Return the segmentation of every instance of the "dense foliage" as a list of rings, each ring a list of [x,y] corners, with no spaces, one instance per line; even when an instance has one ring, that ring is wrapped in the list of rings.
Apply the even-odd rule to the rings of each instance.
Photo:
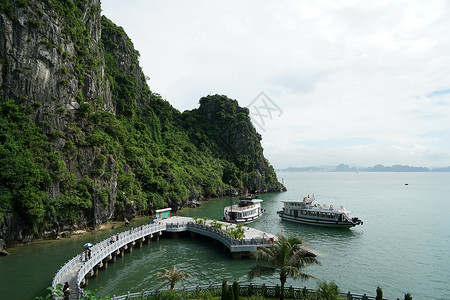
[[[0,103],[0,223],[5,212],[16,211],[36,230],[36,225],[43,222],[46,213],[46,209],[51,202],[50,198],[47,191],[51,184],[51,179],[50,172],[45,168],[51,161],[55,162],[56,158],[56,154],[52,152],[52,148],[46,137],[37,126],[33,125],[28,116],[21,112],[19,108],[12,100],[6,101],[2,100]]]
[[[79,210],[88,209],[92,206],[90,190],[92,183],[88,177],[76,182],[75,178],[68,172],[60,152],[55,151],[47,136],[42,133],[42,129],[35,125],[23,109],[10,100],[3,99],[0,103],[0,224],[5,213],[16,213],[21,216],[35,232],[41,229],[45,229],[59,217],[72,221],[76,221]],[[61,194],[55,199],[50,196],[49,190],[55,181],[59,181],[61,185]]]
[[[189,111],[185,111],[182,115],[180,120],[191,138],[198,146],[210,148],[214,156],[223,160],[223,181],[229,185],[243,187],[253,190],[259,188],[264,190],[269,189],[270,184],[278,183],[273,167],[269,163],[263,154],[263,150],[260,143],[261,137],[255,129],[250,120],[248,108],[240,107],[237,101],[229,98],[223,95],[210,95],[200,99],[200,108]],[[261,175],[261,182],[257,185],[254,180]]]

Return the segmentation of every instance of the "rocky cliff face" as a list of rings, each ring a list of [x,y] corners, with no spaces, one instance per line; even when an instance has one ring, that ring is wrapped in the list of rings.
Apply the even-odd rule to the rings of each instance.
[[[100,42],[101,32],[100,0],[84,1],[7,1],[0,12],[0,86],[2,99],[14,99],[17,104],[27,109],[32,119],[51,140],[53,151],[60,153],[67,172],[74,175],[77,182],[94,169],[100,154],[99,150],[92,147],[80,147],[75,150],[70,146],[88,137],[91,129],[82,119],[82,114],[88,111],[102,111],[115,112],[108,80],[105,75],[105,64]],[[112,156],[107,156],[104,168],[112,175],[108,178],[96,178],[94,183],[97,188],[108,190],[108,198],[112,200],[106,207],[98,205],[99,197],[94,193],[92,210],[88,212],[81,211],[84,216],[78,226],[85,226],[91,219],[93,227],[113,216],[117,187],[117,179],[116,162]],[[9,239],[30,240],[30,233],[26,225],[13,214],[8,214],[5,223],[15,230]],[[61,180],[55,180],[49,189],[49,193],[54,200],[61,195]],[[68,222],[63,222],[57,231],[72,228]],[[24,237],[21,232],[28,232]]]
[[[250,119],[248,109],[244,107],[240,107],[237,101],[229,98],[223,95],[211,95],[200,99],[200,108],[189,111],[183,113],[182,118],[184,125],[198,145],[207,144],[214,150],[213,152],[217,157],[225,159],[229,163],[224,171],[225,175],[225,179],[230,185],[240,187],[243,191],[247,190],[250,192],[275,192],[284,191],[285,187],[279,183],[273,168],[264,156],[261,144],[261,135],[257,132]]]
[[[9,243],[16,241],[28,242],[37,237],[55,237],[62,231],[96,226],[113,218],[132,218],[138,214],[148,214],[155,208],[170,206],[177,210],[189,201],[214,196],[220,196],[237,189],[253,191],[278,191],[282,189],[272,168],[263,155],[259,136],[252,125],[245,108],[240,108],[235,101],[222,96],[204,97],[199,109],[181,114],[159,95],[151,92],[139,64],[139,54],[124,31],[100,14],[100,0],[68,0],[16,1],[8,0],[0,4],[0,238]]]
[[[0,42],[2,46],[0,52],[2,58],[0,83],[3,95],[17,100],[18,103],[27,107],[33,107],[35,119],[46,124],[45,129],[48,134],[56,130],[65,131],[69,122],[73,121],[76,110],[84,103],[90,103],[94,109],[114,111],[108,82],[105,78],[104,59],[99,44],[101,32],[100,15],[100,0],[92,0],[66,10],[73,9],[79,12],[81,24],[77,24],[78,28],[74,29],[69,27],[74,22],[67,22],[71,15],[65,15],[53,2],[27,1],[22,6],[18,0],[8,13],[0,13]],[[81,39],[84,45],[79,45]],[[82,38],[76,35],[84,35]]]

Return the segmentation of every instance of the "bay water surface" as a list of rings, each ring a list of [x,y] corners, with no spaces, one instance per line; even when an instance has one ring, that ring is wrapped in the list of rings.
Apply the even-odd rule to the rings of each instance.
[[[342,292],[348,292],[375,295],[377,286],[381,286],[385,298],[402,299],[405,293],[411,293],[414,299],[450,299],[450,173],[362,173],[312,172],[285,173],[280,171],[278,178],[284,181],[288,191],[283,193],[260,194],[266,212],[259,220],[247,225],[270,233],[301,236],[305,241],[305,246],[317,254],[322,266],[309,266],[303,271],[323,280],[336,282]],[[164,238],[138,249],[109,265],[107,270],[100,270],[98,277],[89,279],[88,289],[98,289],[97,295],[102,296],[120,295],[145,289],[154,289],[168,286],[158,281],[157,273],[163,269],[172,269],[174,265],[193,276],[178,286],[188,286],[220,283],[224,280],[248,283],[247,272],[256,263],[251,259],[235,260],[221,246],[215,245],[208,239],[183,237],[176,239]],[[11,256],[0,257],[0,278],[2,294],[9,299],[30,299],[41,294],[50,283],[59,266],[79,252],[83,243],[87,241],[96,242],[105,238],[114,230],[106,230],[60,241],[44,242],[14,249]],[[345,207],[365,223],[349,230],[321,228],[282,221],[276,213],[283,205],[281,200],[301,199],[305,195],[314,193],[317,203]],[[219,198],[203,202],[199,208],[180,210],[177,215],[218,219],[222,218],[224,206],[229,205],[231,198]],[[314,280],[303,282],[289,279],[288,285],[316,288],[318,283]],[[279,278],[275,275],[256,279],[252,283],[279,284]],[[146,223],[148,219],[136,221]],[[22,286],[28,286],[27,292]]]

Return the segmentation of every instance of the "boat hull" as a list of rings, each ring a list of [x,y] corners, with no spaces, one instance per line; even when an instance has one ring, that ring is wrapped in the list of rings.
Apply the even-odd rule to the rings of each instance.
[[[283,220],[289,221],[297,223],[310,225],[317,226],[332,228],[339,228],[348,229],[357,225],[357,224],[351,222],[345,221],[330,220],[326,220],[318,218],[310,218],[299,216],[294,216],[285,214],[283,211],[279,211],[278,214],[281,218]]]

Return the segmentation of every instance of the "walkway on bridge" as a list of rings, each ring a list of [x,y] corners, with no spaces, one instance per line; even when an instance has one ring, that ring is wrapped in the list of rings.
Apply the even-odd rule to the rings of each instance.
[[[80,299],[82,292],[81,286],[87,283],[88,277],[93,276],[97,276],[99,268],[107,268],[109,261],[115,262],[117,256],[123,257],[126,249],[131,252],[134,246],[142,247],[144,241],[150,242],[151,238],[159,238],[163,231],[170,232],[180,232],[189,231],[198,234],[204,235],[219,241],[230,250],[234,257],[239,258],[242,253],[247,253],[255,250],[259,247],[269,247],[275,237],[274,235],[243,225],[244,235],[243,239],[234,239],[222,230],[217,229],[212,226],[214,221],[208,220],[203,224],[196,223],[193,218],[175,216],[162,220],[158,219],[152,223],[135,228],[119,233],[118,239],[111,243],[110,238],[96,244],[91,247],[91,258],[87,260],[84,259],[84,254],[80,253],[65,264],[56,274],[51,285],[55,289],[57,284],[64,284],[67,280],[71,288],[71,295],[70,299]],[[215,221],[225,226],[235,228],[236,224]]]

